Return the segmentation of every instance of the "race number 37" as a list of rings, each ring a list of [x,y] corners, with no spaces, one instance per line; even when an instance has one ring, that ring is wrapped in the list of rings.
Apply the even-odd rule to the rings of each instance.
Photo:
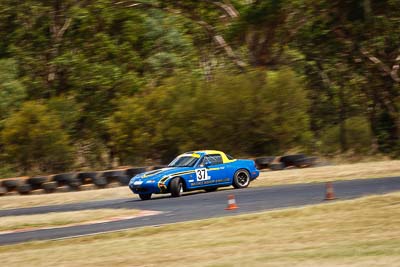
[[[197,181],[203,181],[208,180],[212,177],[208,176],[207,169],[203,168],[204,169],[196,169],[196,175]]]

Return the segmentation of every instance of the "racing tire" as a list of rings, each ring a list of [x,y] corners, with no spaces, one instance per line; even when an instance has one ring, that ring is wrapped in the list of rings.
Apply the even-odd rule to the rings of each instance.
[[[183,192],[183,184],[180,178],[178,177],[174,178],[173,178],[170,183],[170,188],[171,196],[174,197],[180,197],[182,192]]]
[[[2,196],[6,194],[7,194],[7,189],[4,187],[0,186],[0,196]]]
[[[294,163],[297,168],[303,168],[310,167],[314,165],[317,158],[315,157],[305,157],[307,158],[300,159],[295,161]]]
[[[304,159],[307,157],[303,154],[292,154],[294,155],[289,155],[283,156],[280,158],[280,162],[284,164],[285,167],[296,166],[296,162]]]
[[[42,187],[46,194],[47,193],[52,193],[56,191],[57,187],[57,182],[47,182],[42,184]]]
[[[147,193],[145,194],[139,194],[140,199],[143,200],[150,200],[152,195],[152,193]]]
[[[31,186],[33,190],[40,189],[41,189],[43,183],[47,182],[48,178],[44,176],[39,176],[37,177],[32,177],[27,179],[26,182],[31,185]]]
[[[261,170],[262,169],[268,168],[272,161],[273,162],[275,158],[275,156],[267,156],[265,157],[261,157],[257,158],[254,160],[256,165],[257,169]]]
[[[98,173],[96,172],[80,172],[79,174],[78,172],[77,179],[79,179],[80,180],[82,184],[89,184],[93,183],[93,181],[98,175]]]
[[[63,186],[70,185],[71,183],[75,183],[75,182],[77,175],[76,173],[63,173],[59,174],[53,175],[52,180],[57,182],[58,183],[58,187]]]
[[[30,194],[31,190],[32,192],[32,187],[28,184],[21,184],[23,185],[19,185],[17,189],[18,193],[21,195],[26,195]]]
[[[8,180],[2,181],[2,186],[6,188],[8,192],[10,192],[16,190],[19,185],[20,185],[20,180],[18,179],[11,179],[13,180]]]
[[[233,180],[233,184],[234,188],[239,189],[248,187],[248,186],[250,183],[250,175],[248,171],[244,169],[239,169],[235,174]]]
[[[116,182],[118,181],[119,183],[119,178],[126,175],[126,170],[110,170],[108,171],[104,171],[102,174],[103,177],[107,179],[108,183]]]
[[[207,192],[213,192],[217,190],[219,188],[215,187],[211,187],[213,188],[209,188],[203,189]]]
[[[99,176],[101,177],[95,177],[97,178],[93,179],[93,183],[95,184],[97,188],[104,188],[106,187],[108,183],[107,184],[107,179],[103,177]]]
[[[285,167],[286,166],[282,163],[272,163],[274,164],[270,164],[269,169],[270,167],[270,170],[274,171],[283,170]]]
[[[68,180],[68,186],[71,191],[79,191],[82,184],[80,180],[76,178],[75,178]]]

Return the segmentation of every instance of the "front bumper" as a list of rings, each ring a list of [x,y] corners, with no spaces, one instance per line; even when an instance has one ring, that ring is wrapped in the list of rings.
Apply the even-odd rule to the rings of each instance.
[[[137,194],[156,193],[160,193],[160,188],[158,187],[158,183],[156,182],[150,181],[152,182],[144,181],[134,181],[136,182],[131,182],[129,185],[130,190],[134,193]]]

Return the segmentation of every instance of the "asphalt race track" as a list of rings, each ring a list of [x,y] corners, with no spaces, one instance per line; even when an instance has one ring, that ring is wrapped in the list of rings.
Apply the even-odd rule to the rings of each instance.
[[[163,224],[239,214],[275,209],[313,204],[324,202],[325,192],[325,183],[287,185],[268,187],[249,188],[238,190],[222,190],[210,193],[187,193],[180,198],[158,197],[148,201],[143,201],[136,199],[123,199],[88,202],[83,203],[25,208],[0,211],[0,218],[4,216],[37,214],[41,214],[50,212],[75,211],[91,209],[118,209],[125,208],[160,211],[162,214],[111,222],[49,229],[35,230],[24,232],[9,233],[0,235],[0,245],[10,244],[35,240],[53,239],[78,236],[145,226],[155,226]],[[400,190],[400,177],[391,177],[387,178],[355,180],[351,181],[338,181],[333,183],[336,196],[339,200],[355,198],[366,195],[379,194]],[[232,211],[225,210],[229,193],[235,195],[239,209]]]

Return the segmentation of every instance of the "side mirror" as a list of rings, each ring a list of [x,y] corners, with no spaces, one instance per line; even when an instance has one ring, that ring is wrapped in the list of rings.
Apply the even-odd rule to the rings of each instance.
[[[209,168],[207,167],[211,166],[211,162],[208,161],[204,163],[204,167]]]

